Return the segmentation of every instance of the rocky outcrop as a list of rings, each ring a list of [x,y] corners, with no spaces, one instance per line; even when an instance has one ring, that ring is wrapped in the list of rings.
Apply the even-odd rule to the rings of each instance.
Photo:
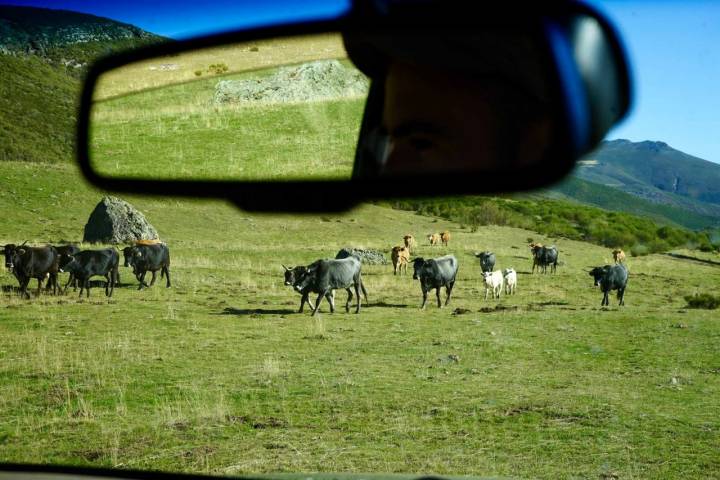
[[[385,265],[389,262],[382,252],[372,249],[362,249],[349,247],[345,247],[338,252],[335,258],[337,259],[346,258],[350,256],[354,256],[360,259],[361,263],[373,265]]]
[[[100,201],[91,214],[84,230],[83,242],[117,244],[131,242],[138,240],[158,239],[158,233],[141,212],[125,201],[116,197],[106,196]]]

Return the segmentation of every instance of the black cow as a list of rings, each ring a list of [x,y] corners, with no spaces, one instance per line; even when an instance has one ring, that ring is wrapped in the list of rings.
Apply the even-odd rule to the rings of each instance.
[[[63,262],[63,258],[67,264],[67,258],[80,252],[80,248],[74,245],[55,245],[54,247],[58,253],[60,257],[60,261]],[[71,272],[68,279],[68,280],[64,287],[60,290],[65,293],[71,282],[73,285],[73,291],[76,291],[77,285],[77,280]],[[50,289],[50,285],[48,282],[46,289]]]
[[[429,290],[436,289],[438,307],[442,309],[442,304],[440,298],[440,288],[444,286],[446,289],[446,298],[445,305],[449,304],[452,290],[456,279],[458,268],[458,263],[456,259],[452,254],[434,259],[430,259],[416,258],[413,262],[414,271],[413,278],[420,280],[420,282],[423,298],[421,309],[425,308],[427,300],[427,294]]]
[[[532,272],[533,274],[537,265],[539,272],[542,267],[543,273],[547,273],[547,267],[550,266],[551,273],[555,273],[557,268],[559,254],[557,248],[554,246],[547,247],[538,245],[533,245],[531,249],[533,257],[533,263]]]
[[[481,272],[493,272],[496,260],[495,254],[489,251],[485,251],[483,252],[475,252],[475,256],[480,259]]]
[[[346,258],[318,260],[307,267],[305,274],[294,287],[299,292],[305,296],[311,292],[318,293],[318,297],[312,315],[316,314],[320,306],[321,301],[324,296],[330,305],[331,313],[334,313],[334,290],[342,288],[346,290],[348,294],[346,305],[346,312],[349,312],[351,301],[353,297],[350,286],[354,287],[357,300],[356,313],[360,312],[361,302],[360,293],[361,289],[367,303],[367,293],[362,283],[361,272],[361,263],[356,256],[350,256]]]
[[[13,244],[8,244],[4,246],[2,253],[5,255],[5,264],[6,268],[10,269],[18,281],[20,286],[20,294],[29,298],[31,297],[26,288],[32,278],[38,279],[38,287],[36,296],[40,295],[41,286],[43,280],[47,279],[49,285],[52,285],[53,293],[57,294],[57,275],[59,267],[59,256],[57,251],[53,246],[37,247],[17,246]]]
[[[80,291],[79,296],[81,296],[85,288],[86,292],[88,298],[90,294],[90,284],[89,279],[94,276],[103,276],[106,280],[105,292],[106,296],[111,297],[113,293],[119,266],[119,255],[117,251],[111,248],[100,250],[88,250],[82,251],[73,255],[67,255],[62,257],[60,271],[69,273],[80,282]]]
[[[138,289],[151,286],[155,283],[158,269],[161,273],[161,279],[164,275],[166,279],[166,288],[170,288],[171,284],[169,268],[170,266],[170,258],[169,249],[166,244],[162,243],[157,244],[143,245],[138,245],[123,248],[124,262],[125,267],[131,266],[136,277],[140,284]],[[152,278],[149,286],[145,281],[145,276],[148,271],[152,273]]]
[[[619,305],[624,305],[624,295],[628,279],[628,272],[626,268],[623,264],[614,265],[612,266],[608,265],[593,268],[588,274],[594,278],[594,286],[600,286],[604,295],[600,306],[609,305],[609,292],[612,290],[617,290],[617,297],[619,300]]]
[[[307,267],[303,266],[289,267],[282,265],[285,270],[284,275],[284,282],[286,286],[292,286],[294,290],[296,286],[299,286],[307,273]],[[301,295],[301,304],[298,313],[303,313],[304,304],[307,302],[311,309],[314,309],[314,305],[309,298],[309,291],[302,292],[298,291]]]

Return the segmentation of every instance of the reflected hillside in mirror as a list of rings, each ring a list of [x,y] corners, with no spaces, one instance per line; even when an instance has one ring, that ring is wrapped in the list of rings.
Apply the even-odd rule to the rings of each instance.
[[[91,130],[91,161],[100,174],[115,178],[264,181],[269,180],[341,180],[350,178],[358,132],[369,81],[348,60],[339,35],[323,35],[269,40],[196,51],[134,63],[109,72],[100,78],[93,107]]]

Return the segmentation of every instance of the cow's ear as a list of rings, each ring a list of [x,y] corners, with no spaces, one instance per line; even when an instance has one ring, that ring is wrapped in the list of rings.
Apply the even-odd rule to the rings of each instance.
[[[23,255],[26,251],[25,249],[21,248],[19,249],[16,250],[16,251],[19,255]]]

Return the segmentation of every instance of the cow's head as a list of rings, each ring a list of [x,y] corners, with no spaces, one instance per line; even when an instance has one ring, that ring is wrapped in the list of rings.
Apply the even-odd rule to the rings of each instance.
[[[284,284],[287,286],[294,286],[299,283],[306,273],[307,272],[307,268],[303,266],[289,267],[282,265],[285,270],[284,275]]]
[[[74,255],[62,254],[59,260],[59,268],[60,272],[73,272],[78,264],[77,260]]]
[[[134,264],[133,259],[134,261],[134,255],[135,247],[129,246],[124,248],[123,247],[122,253],[123,251],[124,263],[124,267],[128,267]]]
[[[594,286],[599,286],[601,282],[606,275],[610,267],[608,266],[604,266],[602,267],[596,267],[592,269],[588,274],[594,278]]]
[[[425,259],[421,257],[418,257],[413,260],[413,279],[417,280],[418,279],[419,279],[423,269],[426,263]]]
[[[14,265],[13,263],[13,259],[15,252],[18,247],[13,244],[6,244],[3,248],[2,252],[5,258],[5,265],[7,269],[12,269]]]

